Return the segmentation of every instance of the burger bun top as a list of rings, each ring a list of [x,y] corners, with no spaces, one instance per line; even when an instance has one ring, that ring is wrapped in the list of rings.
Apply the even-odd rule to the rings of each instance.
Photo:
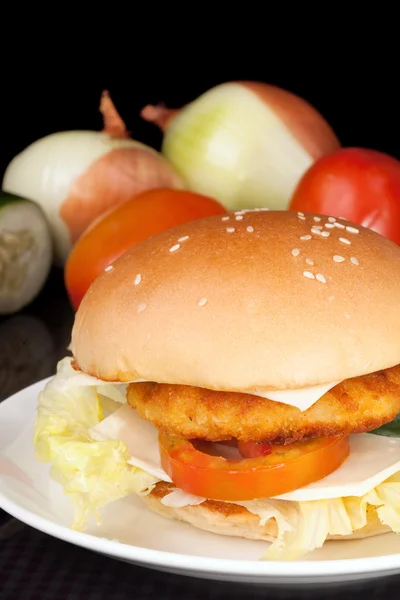
[[[195,220],[158,234],[132,247],[93,283],[83,299],[75,317],[71,347],[76,364],[82,371],[108,381],[144,380],[232,391],[280,390],[300,388],[342,380],[400,364],[400,247],[377,233],[342,219],[335,219],[319,214],[260,210],[245,211]]]

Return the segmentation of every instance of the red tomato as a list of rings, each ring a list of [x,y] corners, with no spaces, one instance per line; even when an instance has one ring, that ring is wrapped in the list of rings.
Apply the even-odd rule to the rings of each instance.
[[[400,245],[400,161],[386,154],[373,150],[358,148],[344,148],[320,158],[305,172],[293,194],[289,209],[307,212],[315,212],[336,217],[342,216],[353,222],[373,230]]]
[[[252,442],[248,442],[238,441],[238,449],[240,453],[243,457],[250,458],[269,455],[272,451],[272,446],[266,443]]]
[[[187,191],[168,189],[154,189],[139,194],[98,219],[83,233],[72,249],[65,266],[65,283],[71,303],[76,310],[90,285],[107,267],[132,246],[153,235],[183,223],[204,217],[227,213],[226,209],[221,204],[209,197]]]
[[[234,461],[218,456],[213,456],[197,450],[189,440],[182,439],[159,432],[159,444],[161,464],[176,486],[188,493],[215,500],[230,501],[240,501],[277,496],[300,488],[325,477],[339,467],[348,456],[350,450],[348,437],[338,436],[327,438],[319,438],[304,442],[283,446],[273,446],[270,455]]]

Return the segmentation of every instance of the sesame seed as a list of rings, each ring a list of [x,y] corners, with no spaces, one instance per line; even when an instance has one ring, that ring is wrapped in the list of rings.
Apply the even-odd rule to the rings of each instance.
[[[338,218],[338,219],[345,220],[347,221],[348,219],[342,216],[341,216],[339,217]]]
[[[359,233],[359,229],[356,228],[351,226],[346,226],[346,230],[349,232],[354,233]]]
[[[321,274],[316,274],[316,276],[315,276],[317,280],[321,282],[326,283],[326,278]]]
[[[222,221],[226,221],[229,220],[230,217],[229,216],[225,216],[221,218]]]
[[[359,265],[359,262],[357,258],[355,257],[351,257],[350,260],[353,264],[358,265]]]
[[[335,223],[336,222],[336,218],[332,217],[328,217],[328,221],[331,223]]]
[[[238,215],[234,218],[238,221],[243,220],[243,216],[242,215]]]
[[[187,235],[185,236],[184,236],[178,239],[178,242],[183,242],[187,240],[188,238],[189,240],[189,236]]]
[[[169,251],[172,252],[173,252],[179,249],[180,248],[180,244],[178,244],[174,245],[173,247],[171,247]]]
[[[318,222],[321,221],[321,218],[317,216],[314,216],[314,221]]]
[[[140,274],[137,274],[134,280],[134,284],[136,285],[140,284],[141,280],[142,279]]]
[[[249,226],[245,229],[249,232],[253,232],[254,230],[255,229],[251,226]]]
[[[339,241],[345,244],[350,245],[351,243],[348,239],[341,237],[340,236]]]
[[[300,250],[297,248],[296,248],[291,251],[292,255],[296,257],[297,256],[300,254]]]
[[[315,227],[312,227],[311,230],[312,233],[320,235],[320,233],[321,233],[319,228]]]
[[[240,211],[235,211],[234,214],[237,215],[242,215],[246,213],[248,211],[244,210],[238,210]]]
[[[339,263],[345,261],[345,258],[339,255],[334,255],[333,258],[334,261]]]
[[[310,235],[303,235],[305,236],[301,236],[300,239],[303,240],[308,240],[312,239],[312,236]]]
[[[203,298],[199,300],[198,304],[199,306],[203,306],[207,303],[207,299],[205,298]]]
[[[325,237],[329,237],[330,236],[330,232],[324,231],[322,233],[321,231],[321,236]]]
[[[313,225],[313,228],[316,229],[320,230],[324,227],[321,225]]]
[[[108,272],[112,270],[113,269],[113,265],[110,265],[105,268],[105,272]]]
[[[306,217],[301,215],[300,215],[297,217],[301,220],[306,220]]]
[[[329,229],[333,229],[335,225],[333,223],[327,222],[329,223],[325,223],[325,227]]]
[[[146,309],[146,304],[144,303],[142,303],[138,305],[137,312],[139,313]]]
[[[308,258],[307,259],[306,257],[305,262],[308,264],[312,266],[314,265],[314,261],[312,259]]]
[[[225,230],[230,233],[235,231],[235,228],[231,227],[229,227]]]
[[[308,271],[304,271],[303,274],[304,276],[308,278],[313,279],[315,278],[313,274],[314,273],[312,273]]]
[[[299,211],[297,212],[299,213],[297,213],[299,217],[304,217],[304,213]]]
[[[336,221],[334,224],[335,227],[343,229],[346,227],[343,224]]]

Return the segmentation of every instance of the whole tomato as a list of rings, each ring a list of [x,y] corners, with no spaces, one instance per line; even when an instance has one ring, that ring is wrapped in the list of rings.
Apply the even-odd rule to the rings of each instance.
[[[400,245],[400,161],[389,155],[375,150],[359,148],[343,148],[319,159],[309,168],[300,180],[295,190],[288,209],[320,213],[336,217],[341,216],[377,232]]]
[[[128,201],[99,218],[86,230],[74,245],[66,262],[64,274],[65,284],[71,304],[76,311],[90,285],[107,267],[132,246],[145,239],[164,230],[199,218],[226,213],[226,209],[217,201],[209,197],[183,190],[163,189],[153,189],[134,196]]]

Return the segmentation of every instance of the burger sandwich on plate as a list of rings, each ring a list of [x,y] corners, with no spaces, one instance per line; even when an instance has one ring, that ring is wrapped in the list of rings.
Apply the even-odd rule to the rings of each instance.
[[[346,539],[400,531],[400,434],[396,418],[400,410],[400,247],[378,234],[340,218],[290,211],[242,210],[228,215],[204,218],[164,231],[130,249],[93,283],[77,311],[72,333],[72,355],[59,362],[57,373],[40,394],[33,441],[38,460],[51,462],[51,475],[61,484],[74,505],[74,528],[83,530],[91,514],[100,520],[102,507],[124,497],[137,493],[153,512],[217,534],[265,541],[264,559],[293,560],[304,556],[330,539]]]

